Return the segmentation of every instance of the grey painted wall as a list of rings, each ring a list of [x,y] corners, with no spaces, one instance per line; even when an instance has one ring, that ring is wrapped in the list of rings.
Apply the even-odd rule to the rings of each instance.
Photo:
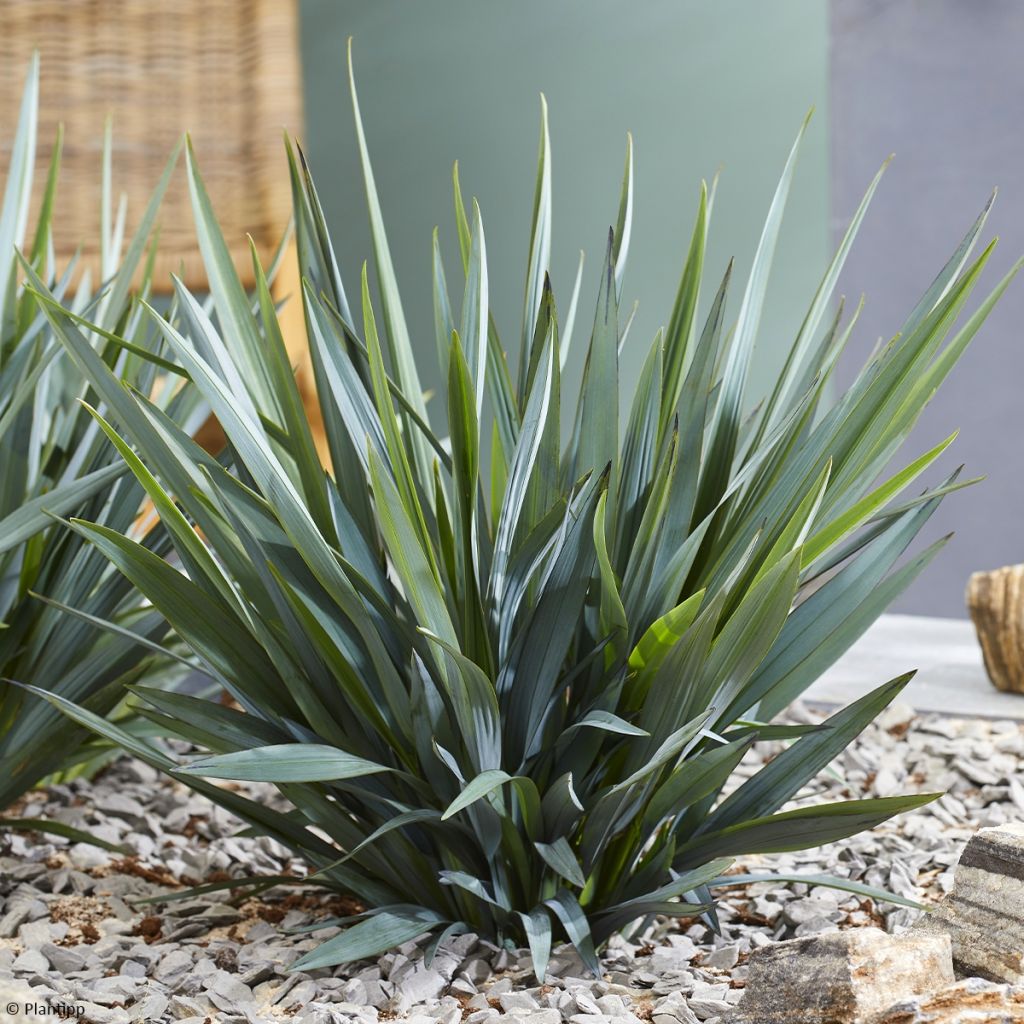
[[[831,70],[834,233],[839,234],[883,156],[897,153],[849,260],[841,287],[848,296],[866,292],[868,299],[851,357],[840,370],[847,382],[879,336],[890,337],[957,243],[996,184],[1001,189],[986,232],[1003,236],[978,293],[993,285],[1024,249],[1024,134],[1019,130],[1024,101],[1024,6],[1015,0],[832,0]],[[984,484],[948,497],[928,528],[929,539],[957,529],[957,536],[895,610],[962,617],[964,585],[971,571],[1024,560],[1021,508],[1024,503],[1021,385],[1024,357],[1020,325],[1024,310],[1024,278],[1009,291],[958,368],[923,415],[910,443],[913,455],[925,451],[959,426],[962,434],[944,458],[947,468],[965,462],[970,475],[989,474]]]
[[[481,202],[487,239],[493,308],[505,340],[518,336],[536,154],[540,90],[550,103],[554,172],[553,280],[564,312],[580,247],[588,253],[579,325],[589,327],[604,239],[615,216],[627,129],[635,135],[637,199],[625,298],[641,301],[624,376],[634,375],[655,331],[668,317],[692,223],[700,179],[723,171],[714,213],[708,267],[717,280],[730,256],[738,257],[737,271],[745,273],[788,148],[809,105],[818,104],[818,117],[807,141],[780,247],[755,372],[762,382],[798,326],[828,254],[826,6],[814,0],[776,0],[771,4],[693,0],[558,0],[431,0],[301,0],[302,38],[307,100],[307,147],[352,296],[362,261],[370,252],[344,69],[345,37],[354,35],[360,100],[398,274],[414,339],[426,365],[425,384],[437,385],[430,292],[430,237],[440,223],[453,299],[461,292],[451,213],[451,163],[459,158],[464,190]]]

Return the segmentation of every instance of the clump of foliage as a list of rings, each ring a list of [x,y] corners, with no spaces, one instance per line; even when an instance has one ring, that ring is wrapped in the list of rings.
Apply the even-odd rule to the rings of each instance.
[[[48,298],[42,304],[52,328],[95,390],[98,422],[154,502],[178,564],[109,523],[77,519],[71,524],[148,597],[237,706],[135,686],[139,709],[159,731],[210,752],[188,764],[50,694],[68,714],[195,786],[307,858],[322,883],[356,895],[371,909],[296,965],[305,969],[370,955],[429,931],[435,943],[462,929],[529,944],[541,978],[553,939],[569,939],[592,969],[607,937],[649,914],[712,914],[713,890],[734,856],[809,848],[847,836],[932,798],[922,795],[785,807],[900,690],[907,676],[888,682],[816,728],[771,723],[928,563],[944,542],[900,560],[958,474],[909,497],[905,491],[950,444],[950,437],[878,483],[930,397],[962,354],[1010,279],[1003,280],[957,331],[953,328],[993,248],[969,261],[984,212],[891,341],[877,350],[849,389],[829,399],[829,376],[852,331],[831,293],[877,182],[876,178],[822,279],[771,393],[748,420],[746,378],[800,139],[788,159],[736,310],[731,310],[731,274],[705,282],[709,200],[703,187],[677,296],[665,326],[645,349],[639,383],[620,422],[619,360],[640,358],[621,311],[633,192],[631,153],[599,280],[580,391],[566,394],[561,372],[574,339],[579,277],[563,320],[547,274],[552,212],[548,128],[543,122],[520,333],[506,346],[490,313],[484,227],[477,204],[466,210],[456,175],[455,224],[463,266],[461,302],[453,304],[436,242],[434,335],[448,383],[445,413],[428,416],[389,250],[354,89],[357,138],[366,184],[378,294],[374,300],[365,269],[353,303],[345,290],[309,171],[289,144],[304,311],[334,473],[321,470],[259,264],[254,298],[238,281],[190,151],[189,175],[215,318],[178,282],[179,328],[150,313],[179,367],[209,402],[227,434],[230,458],[218,463],[118,380],[79,323]],[[786,750],[725,795],[725,781],[759,737],[790,740]],[[295,807],[285,815],[205,779],[274,782]]]
[[[38,685],[104,715],[124,699],[124,684],[153,669],[154,652],[168,634],[167,622],[91,543],[66,529],[55,517],[79,514],[133,539],[158,555],[170,553],[169,536],[156,519],[138,522],[146,494],[81,402],[93,400],[91,389],[53,333],[18,269],[20,257],[74,315],[86,315],[99,326],[89,337],[102,339],[98,356],[124,387],[136,388],[140,399],[176,424],[194,423],[201,396],[151,361],[164,343],[140,308],[131,308],[133,278],[139,275],[143,294],[149,289],[150,267],[145,265],[146,246],[173,164],[172,160],[132,238],[124,249],[125,207],[113,216],[109,131],[103,159],[101,264],[103,280],[95,290],[76,260],[58,271],[53,257],[53,215],[61,151],[58,133],[32,237],[27,239],[36,148],[39,69],[36,58],[28,73],[0,217],[0,677]],[[95,753],[90,733],[16,687],[0,685],[0,808],[5,808],[45,776]]]

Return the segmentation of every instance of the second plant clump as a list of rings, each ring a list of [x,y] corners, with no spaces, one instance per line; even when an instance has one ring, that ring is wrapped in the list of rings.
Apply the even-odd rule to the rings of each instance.
[[[549,284],[551,177],[546,116],[541,139],[517,367],[513,373],[489,307],[484,231],[478,207],[466,210],[456,176],[456,228],[466,283],[453,305],[435,239],[433,331],[447,381],[447,424],[438,432],[427,413],[352,87],[380,295],[346,293],[307,166],[289,145],[303,305],[333,473],[322,470],[259,264],[255,298],[240,286],[190,151],[189,179],[215,316],[176,282],[177,326],[149,309],[180,375],[190,378],[220,420],[229,445],[216,460],[120,382],[81,327],[25,268],[52,330],[92,386],[97,420],[150,497],[175,554],[170,560],[106,524],[71,521],[157,608],[236,706],[136,685],[135,701],[156,732],[210,751],[184,767],[162,747],[38,689],[71,717],[196,787],[305,857],[323,884],[357,895],[369,910],[295,965],[306,969],[371,955],[430,931],[434,944],[463,929],[529,945],[541,979],[553,940],[568,939],[595,972],[598,948],[615,932],[650,914],[706,915],[733,856],[813,847],[870,827],[930,797],[904,797],[782,808],[901,690],[907,676],[885,684],[817,727],[767,724],[843,652],[933,557],[942,541],[896,565],[945,493],[961,485],[955,475],[910,498],[902,493],[948,446],[950,437],[880,484],[876,481],[1009,282],[1009,274],[955,333],[953,327],[993,248],[968,260],[983,214],[892,340],[875,353],[850,388],[829,402],[829,377],[856,321],[832,309],[832,290],[877,182],[876,177],[820,284],[772,392],[747,421],[746,377],[800,139],[787,160],[735,317],[728,315],[730,272],[706,285],[704,263],[710,204],[703,188],[678,293],[665,329],[649,345],[625,421],[620,423],[619,357],[637,360],[620,307],[632,211],[632,152],[600,273],[597,305],[579,394],[563,394],[560,378],[573,337],[579,278],[562,319]],[[791,740],[787,750],[723,798],[728,776],[760,737]],[[275,782],[296,810],[285,815],[205,779]]]
[[[177,158],[173,154],[133,236],[124,244],[125,206],[114,215],[110,130],[104,143],[101,197],[100,283],[94,288],[74,257],[66,267],[55,265],[55,210],[62,146],[58,131],[32,235],[28,231],[38,120],[39,58],[29,68],[0,214],[0,678],[32,682],[101,713],[112,713],[125,701],[124,683],[168,675],[161,645],[168,640],[168,623],[91,543],[67,530],[57,516],[78,514],[131,535],[159,555],[172,552],[167,533],[146,513],[147,495],[79,400],[89,398],[89,384],[66,357],[19,270],[19,254],[75,314],[83,314],[124,340],[104,338],[97,352],[129,387],[148,397],[155,411],[186,429],[196,429],[208,415],[197,392],[151,360],[163,345],[140,306],[132,303],[132,284],[146,296],[152,282],[152,263],[146,257],[161,200]],[[117,754],[102,741],[22,690],[0,685],[0,809],[5,810],[44,777],[80,770],[82,764]],[[74,833],[63,823],[4,818],[3,826]],[[113,620],[122,630],[103,630],[95,620]]]

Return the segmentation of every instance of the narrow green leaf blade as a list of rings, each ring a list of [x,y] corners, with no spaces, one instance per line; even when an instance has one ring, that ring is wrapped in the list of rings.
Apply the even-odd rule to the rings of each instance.
[[[286,743],[252,748],[230,753],[201,758],[177,769],[178,774],[243,781],[283,783],[334,781],[364,777],[392,770],[387,767],[350,754],[331,746],[313,743]]]

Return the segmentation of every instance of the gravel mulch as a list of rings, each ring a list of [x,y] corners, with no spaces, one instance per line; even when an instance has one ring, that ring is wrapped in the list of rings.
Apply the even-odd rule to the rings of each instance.
[[[97,777],[34,793],[17,811],[21,816],[56,819],[127,848],[129,857],[35,833],[7,833],[0,838],[0,1007],[13,1002],[60,1006],[95,1024],[147,1021],[328,1024],[407,1020],[422,1024],[611,1024],[716,1022],[741,998],[749,950],[776,940],[874,923],[895,932],[911,925],[918,912],[800,883],[761,883],[728,891],[720,907],[721,936],[695,921],[659,919],[629,941],[616,939],[603,954],[604,977],[591,979],[571,951],[556,949],[544,986],[536,985],[528,951],[497,948],[474,936],[459,936],[444,945],[428,967],[414,942],[374,960],[331,970],[288,972],[289,964],[338,929],[295,935],[291,930],[354,910],[347,900],[307,886],[280,886],[252,899],[226,891],[177,902],[138,904],[139,900],[207,882],[252,875],[302,874],[303,866],[273,841],[240,836],[242,825],[229,814],[134,760],[124,759]],[[942,799],[866,834],[820,850],[744,860],[743,870],[840,874],[927,903],[949,891],[959,851],[976,828],[1024,818],[1024,728],[1014,722],[917,717],[906,706],[892,706],[797,802],[944,789]],[[737,771],[737,780],[780,748],[763,742]],[[797,721],[818,721],[822,714],[798,707]],[[267,786],[261,798],[281,801]]]

